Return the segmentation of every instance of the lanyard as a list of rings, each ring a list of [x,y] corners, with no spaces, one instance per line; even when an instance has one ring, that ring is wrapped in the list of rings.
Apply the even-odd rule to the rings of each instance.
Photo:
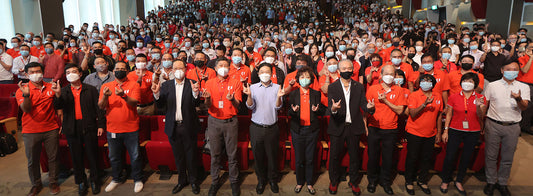
[[[466,97],[467,96],[462,97],[464,98],[464,104],[465,118],[465,122],[467,120],[467,116],[468,114],[467,110],[468,106],[468,101]],[[472,96],[475,94],[470,95]]]
[[[222,101],[224,96],[224,89],[226,88],[225,81],[226,80],[224,80],[220,82],[220,88],[219,92],[220,96],[220,101]]]

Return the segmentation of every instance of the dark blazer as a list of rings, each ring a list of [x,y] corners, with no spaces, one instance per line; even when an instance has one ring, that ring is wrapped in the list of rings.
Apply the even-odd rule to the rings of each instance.
[[[166,106],[165,123],[165,132],[170,139],[173,136],[175,124],[176,106],[176,89],[175,80],[169,80],[161,84],[160,96],[156,103],[159,108]],[[189,79],[184,79],[184,84],[181,101],[181,109],[183,120],[185,126],[185,130],[191,131],[191,133],[196,134],[200,129],[200,123],[195,107],[200,104],[200,94],[196,99],[193,97],[191,85]]]
[[[331,135],[337,136],[341,136],[343,132],[345,124],[346,114],[346,102],[343,89],[340,79],[328,85],[328,107],[327,112],[330,116],[329,124],[327,133]],[[350,100],[349,107],[350,105],[351,124],[348,129],[351,134],[359,135],[365,133],[365,126],[363,120],[363,114],[360,112],[363,111],[369,113],[373,113],[375,109],[369,110],[367,107],[367,101],[364,87],[361,83],[351,80],[350,95]],[[333,114],[331,111],[332,99],[336,102],[341,98],[341,108],[337,110],[337,113]]]
[[[310,119],[311,123],[310,126],[311,130],[317,130],[318,132],[319,127],[319,123],[318,116],[322,116],[325,111],[325,107],[321,103],[321,92],[309,88],[310,108]],[[291,118],[290,123],[290,129],[295,132],[299,134],[300,126],[300,109],[296,112],[293,111],[291,105],[300,105],[300,87],[289,94],[289,104],[288,102],[289,109],[288,113]],[[318,110],[314,112],[312,110],[312,105],[316,105],[318,104],[319,106]]]
[[[82,83],[80,95],[80,104],[82,115],[82,119],[81,119],[83,127],[82,133],[86,133],[91,132],[96,136],[97,130],[99,128],[104,128],[104,130],[106,126],[105,111],[98,108],[98,100],[99,94],[95,87],[88,84]],[[75,130],[75,106],[74,97],[71,88],[71,83],[61,89],[61,96],[57,98],[55,104],[57,109],[63,109],[63,115],[62,132],[66,135],[74,135],[79,130]]]

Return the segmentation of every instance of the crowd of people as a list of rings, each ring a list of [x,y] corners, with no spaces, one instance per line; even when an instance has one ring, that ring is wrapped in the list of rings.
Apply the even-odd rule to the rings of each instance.
[[[32,188],[29,195],[37,195],[42,189],[39,161],[42,146],[48,155],[50,189],[53,194],[60,192],[58,181],[58,134],[65,134],[72,154],[75,179],[80,195],[86,195],[90,186],[93,194],[99,194],[101,184],[97,170],[97,137],[106,133],[113,179],[104,189],[108,193],[122,183],[123,145],[129,154],[135,193],[143,190],[142,160],[139,145],[139,115],[165,115],[165,127],[178,169],[179,179],[171,193],[177,193],[190,184],[194,193],[199,195],[201,179],[196,143],[200,129],[199,115],[208,115],[206,135],[211,157],[211,185],[208,195],[216,195],[221,185],[220,174],[223,158],[227,156],[232,195],[240,195],[237,143],[239,125],[237,115],[251,115],[250,138],[258,183],[255,191],[261,195],[268,184],[274,194],[278,192],[278,144],[281,131],[290,132],[295,153],[296,171],[296,194],[305,188],[310,194],[316,194],[314,177],[315,151],[321,125],[318,116],[330,116],[326,131],[329,138],[329,194],[336,194],[341,182],[341,162],[346,150],[350,156],[348,185],[354,195],[360,195],[361,167],[360,142],[365,141],[368,149],[367,192],[374,193],[379,184],[387,194],[392,195],[394,151],[398,142],[407,141],[405,189],[408,194],[415,195],[415,182],[426,195],[431,193],[428,183],[434,143],[447,143],[439,191],[447,193],[451,182],[461,195],[467,194],[463,184],[475,147],[485,141],[485,171],[487,183],[483,192],[491,196],[496,189],[503,195],[510,195],[507,184],[520,131],[531,133],[532,108],[531,103],[533,44],[525,28],[507,35],[487,32],[488,24],[475,24],[470,28],[445,22],[417,21],[392,12],[384,5],[370,1],[338,1],[325,5],[315,1],[289,1],[231,0],[221,4],[211,1],[180,1],[133,18],[125,25],[99,24],[65,27],[62,35],[18,33],[10,39],[11,49],[4,38],[0,43],[0,84],[18,83],[17,101],[22,111],[22,130]],[[290,115],[290,130],[280,130],[277,123],[279,114]],[[88,180],[84,170],[84,153],[89,161],[90,175]],[[461,154],[457,168],[454,160]],[[458,171],[454,181],[453,170]]]

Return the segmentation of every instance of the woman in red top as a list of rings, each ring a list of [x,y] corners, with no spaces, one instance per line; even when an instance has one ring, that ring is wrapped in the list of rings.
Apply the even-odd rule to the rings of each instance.
[[[455,163],[454,161],[461,143],[463,143],[463,150],[458,168],[457,176],[455,182],[456,189],[464,196],[466,193],[462,185],[471,156],[479,139],[482,128],[482,118],[486,111],[485,96],[478,94],[473,90],[479,85],[479,79],[476,73],[466,73],[461,78],[462,91],[449,97],[444,130],[442,134],[442,138],[443,142],[448,142],[446,149],[446,154],[443,165],[443,169],[441,175],[442,183],[440,187],[441,192],[446,193],[448,189],[448,185],[452,179],[452,174]]]
[[[367,87],[377,84],[379,84],[380,73],[379,71],[383,63],[382,59],[378,54],[374,53],[369,56],[371,66],[367,67],[365,70],[365,74],[367,82]]]

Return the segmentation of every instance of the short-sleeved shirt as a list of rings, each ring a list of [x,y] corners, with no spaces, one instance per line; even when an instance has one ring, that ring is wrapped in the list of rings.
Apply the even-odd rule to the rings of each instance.
[[[328,99],[327,94],[325,94],[320,88],[321,96],[321,102],[323,105],[327,107],[328,105]],[[326,82],[326,75],[321,75],[319,79],[319,87],[322,88],[322,87]],[[338,77],[337,78],[329,77],[329,84],[331,84],[340,78],[340,75],[336,73],[334,74]]]
[[[482,98],[485,102],[485,98],[483,95],[473,92],[471,96],[466,100],[465,96],[462,91],[458,92],[460,93],[452,94],[448,99],[447,105],[452,108],[452,118],[449,127],[456,130],[465,131],[480,131],[481,127],[477,113],[476,98]],[[463,122],[468,121],[468,128],[463,127]],[[466,105],[466,110],[464,109]]]
[[[227,94],[234,93],[234,99],[241,101],[242,99],[242,89],[243,85],[239,80],[235,80],[228,77],[222,80],[217,77],[216,78],[210,79],[206,83],[206,90],[211,96],[211,105],[208,110],[208,113],[215,118],[220,119],[227,119],[231,118],[236,115],[237,115],[238,109],[234,107],[231,101],[226,98]]]
[[[187,70],[186,78],[197,82],[201,79],[200,87],[202,91],[206,89],[206,83],[207,81],[202,80],[201,81],[202,74],[203,75],[207,75],[208,79],[216,78],[217,76],[216,72],[213,69],[206,67],[203,69],[197,67],[188,71]]]
[[[246,65],[242,64],[238,67],[240,68],[235,68],[235,64],[231,63],[228,75],[233,79],[236,80],[241,81],[241,77],[242,79],[246,79],[247,83],[251,83],[251,73],[250,69]]]
[[[60,128],[57,122],[57,117],[53,102],[54,102],[55,94],[51,89],[51,84],[44,82],[42,88],[37,88],[32,82],[28,82],[28,86],[30,90],[31,110],[29,113],[24,112],[22,118],[22,133],[40,133],[49,131]],[[16,91],[16,96],[17,102],[19,106],[23,103],[24,99],[23,95],[20,89]]]
[[[531,69],[526,73],[524,73],[521,71],[520,70],[519,75],[517,79],[519,81],[530,84],[533,84],[533,69],[529,68]],[[531,58],[527,55],[524,55],[518,59],[520,66],[520,68],[523,68],[527,63],[530,59]]]
[[[445,91],[450,90],[448,74],[443,71],[439,69],[434,69],[432,74],[425,72],[425,74],[429,74],[435,77],[437,83],[435,85],[432,91],[435,93],[439,93],[441,96],[444,90]],[[415,78],[418,78],[420,74],[420,72],[417,72],[417,77]]]
[[[446,65],[445,70],[442,70],[446,73],[449,73],[457,70],[457,65],[449,60],[448,59],[447,67]],[[438,60],[434,62],[434,69],[437,70],[441,70],[441,69],[444,65],[441,60]]]
[[[12,70],[6,70],[3,65],[2,67],[0,64],[0,81],[5,80],[13,80],[13,73],[10,71]],[[5,52],[0,54],[0,60],[6,64],[10,66],[14,65],[13,64],[13,57],[7,53],[6,54]]]
[[[401,63],[400,66],[395,66],[390,62],[385,64],[386,65],[391,65],[398,69],[402,70],[405,74],[407,82],[413,82],[413,83],[417,80],[417,76],[414,72],[411,65],[404,62]],[[381,68],[384,66],[381,66],[379,72],[377,73],[381,73]]]
[[[515,80],[511,84],[507,83],[504,79],[500,79],[489,84],[485,92],[484,92],[487,100],[491,102],[488,110],[487,117],[498,121],[507,122],[520,122],[522,118],[521,113],[522,112],[519,108],[516,100],[511,97],[511,92],[517,93],[520,91],[522,99],[530,101],[530,90],[529,86],[521,82]]]
[[[432,93],[433,100],[431,103],[427,104],[426,107],[421,110],[415,118],[409,115],[408,120],[406,126],[406,131],[411,134],[421,137],[425,137],[427,138],[435,136],[437,132],[437,118],[440,113],[443,109],[443,102],[441,94],[437,93]],[[413,109],[417,108],[424,104],[427,98],[421,89],[409,95],[408,100],[408,108]]]
[[[367,100],[370,102],[374,101],[375,105],[375,113],[367,118],[368,126],[376,127],[382,129],[397,129],[398,115],[388,106],[382,102],[378,98],[378,93],[385,93],[387,100],[393,104],[399,106],[407,106],[407,99],[403,90],[398,86],[394,85],[387,91],[383,88],[382,84],[376,84],[368,88],[366,95]]]
[[[153,93],[151,89],[152,83],[152,78],[153,73],[149,71],[146,71],[142,77],[142,81],[140,87],[141,96],[140,97],[139,104],[147,104],[153,102]],[[138,80],[138,76],[134,70],[127,75],[129,81],[135,82]]]
[[[450,90],[449,94],[455,94],[460,92],[461,90],[462,92],[462,88],[460,83],[462,75],[461,70],[456,70],[458,71],[451,72],[448,74],[448,78]],[[484,76],[481,74],[477,72],[473,71],[470,71],[477,74],[479,79],[479,83],[478,87],[481,88],[485,87],[484,86]]]
[[[310,104],[309,89],[306,93],[302,90],[300,90],[300,125],[305,126],[310,126],[311,122],[310,121]]]
[[[141,98],[140,91],[140,87],[137,82],[126,79],[121,85],[116,81],[111,82],[103,84],[99,96],[101,100],[103,97],[103,88],[108,87],[112,94],[108,98],[108,104],[106,108],[107,131],[113,133],[121,133],[134,132],[139,129],[139,118],[136,107],[133,107],[128,104],[125,99],[115,94],[115,89],[120,87],[124,90],[124,94],[134,99],[138,100]]]
[[[100,91],[102,85],[104,84],[115,80],[114,74],[112,72],[108,72],[108,73],[104,78],[100,78],[98,75],[98,72],[95,72],[90,74],[84,79],[83,83],[91,85],[95,87],[96,87],[97,90]]]
[[[290,86],[290,81],[294,79],[296,81],[292,86],[292,87],[291,91],[300,88],[300,86],[296,77],[297,71],[294,71],[290,73],[285,77],[284,86],[283,84],[284,88]],[[311,88],[318,91],[320,88],[318,81],[315,75],[313,73],[314,81],[311,85],[310,83],[310,88]],[[288,93],[290,92],[285,92]]]
[[[42,44],[38,47],[34,46],[30,48],[30,55],[33,56],[40,57],[42,55],[46,55],[45,48]]]

